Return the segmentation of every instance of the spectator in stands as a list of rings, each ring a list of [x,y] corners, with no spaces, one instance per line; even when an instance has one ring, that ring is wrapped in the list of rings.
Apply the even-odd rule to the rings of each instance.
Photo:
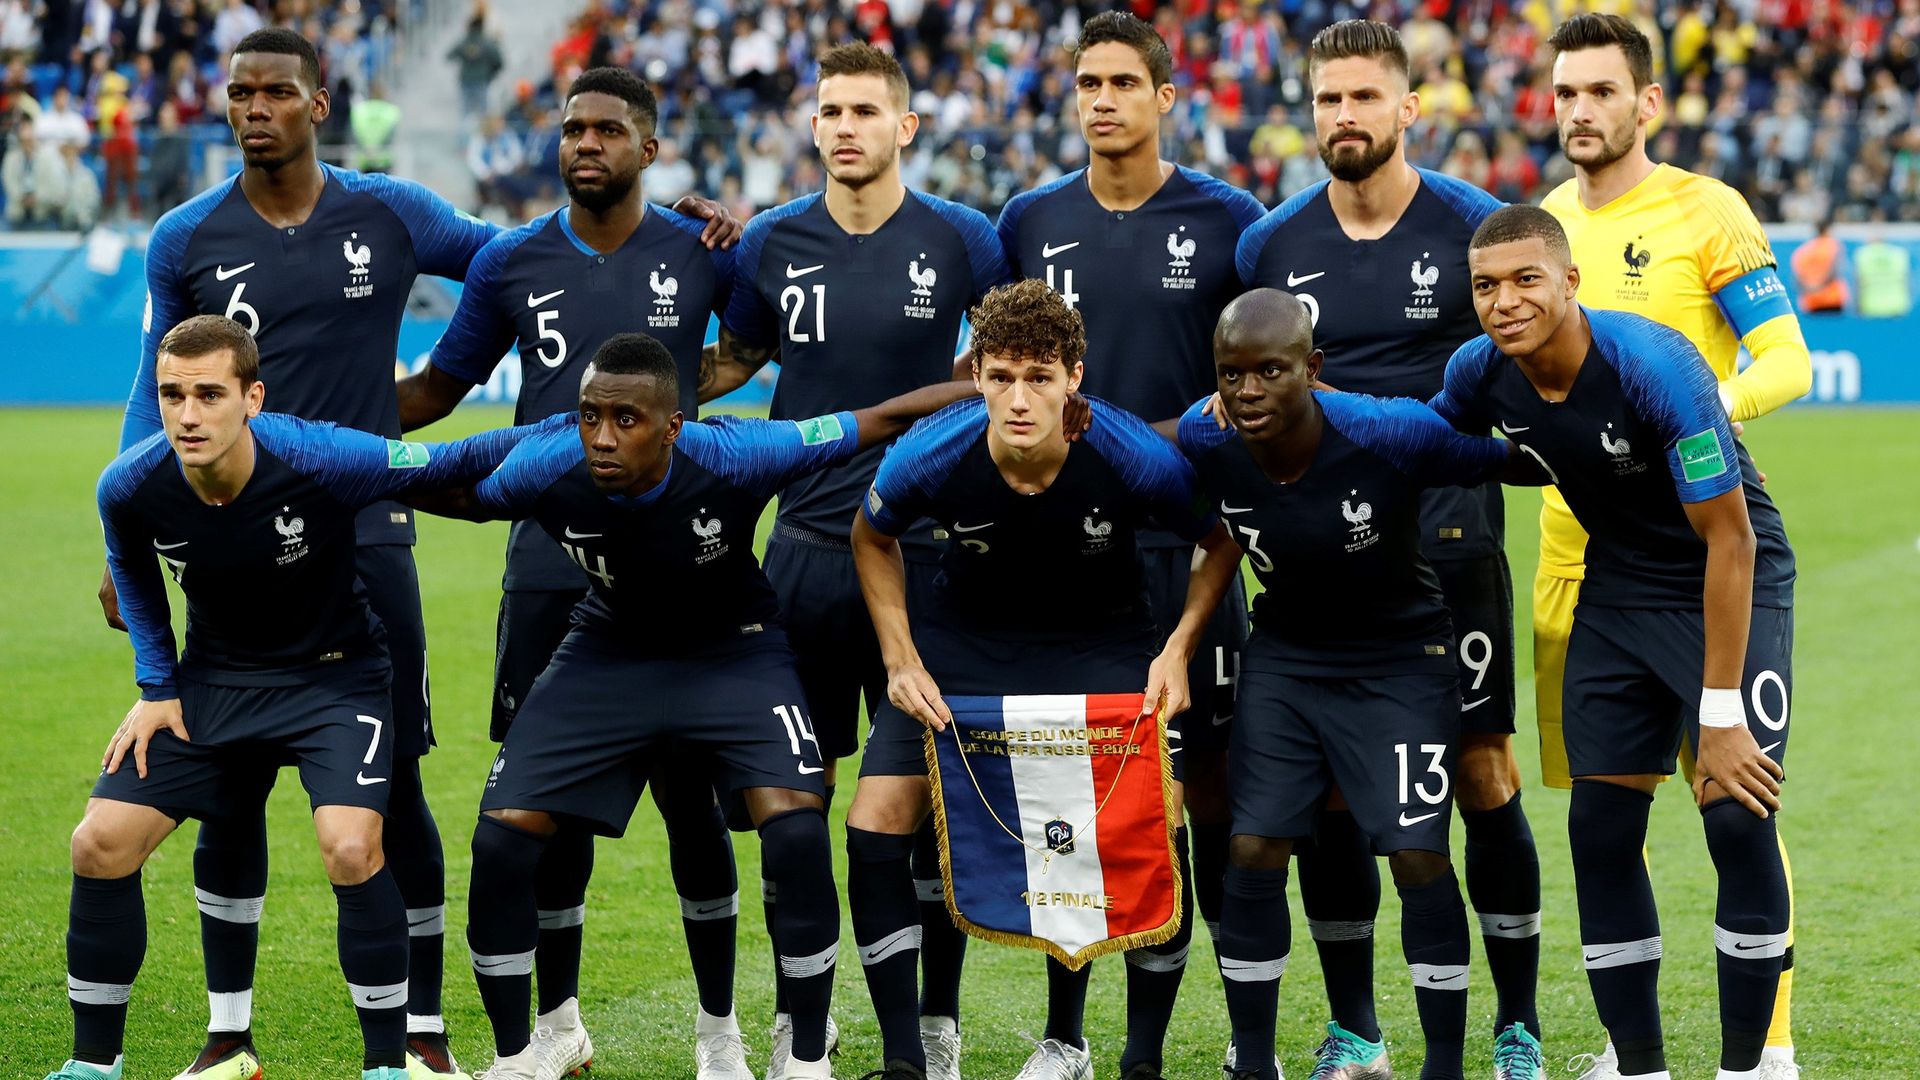
[[[354,168],[363,172],[390,172],[393,166],[393,147],[402,112],[401,107],[387,99],[383,85],[376,80],[371,86],[369,93],[357,102],[351,113],[351,133],[354,151]]]
[[[225,5],[214,18],[211,40],[216,55],[223,57],[230,55],[234,47],[248,34],[263,27],[264,22],[258,10],[247,0],[226,0]]]
[[[1853,259],[1854,271],[1859,290],[1858,313],[1867,318],[1904,318],[1912,311],[1911,256],[1906,247],[1888,242],[1877,229],[1872,239],[1855,250]],[[1875,224],[1884,224],[1888,218],[1885,210],[1875,209],[1872,219]]]
[[[18,56],[38,50],[41,44],[41,30],[35,17],[35,4],[30,0],[0,0],[0,53]]]
[[[1791,269],[1797,285],[1801,311],[1810,314],[1843,314],[1850,298],[1842,271],[1846,263],[1845,252],[1841,242],[1831,234],[1832,219],[1822,219],[1817,227],[1815,236],[1800,245],[1791,257]]]
[[[88,231],[99,221],[102,206],[101,189],[98,179],[81,156],[82,147],[71,143],[65,143],[60,147],[59,159],[64,175],[65,190],[60,217],[60,227],[72,231]]]
[[[191,54],[186,51],[175,52],[169,63],[168,86],[169,99],[175,106],[180,120],[185,124],[200,118],[206,109],[205,88],[196,68]]]
[[[56,148],[69,144],[83,149],[91,142],[88,121],[74,106],[71,92],[64,83],[56,86],[46,107],[42,109],[37,121],[37,130],[42,141]]]
[[[659,153],[655,161],[647,170],[646,191],[649,198],[667,205],[674,203],[694,189],[697,178],[693,165],[682,156],[678,140],[661,140]]]
[[[1491,165],[1480,137],[1475,131],[1467,130],[1459,133],[1441,169],[1447,175],[1470,183],[1485,190],[1492,190]]]
[[[1794,173],[1791,189],[1780,199],[1780,217],[1784,222],[1799,224],[1812,224],[1826,219],[1831,215],[1832,197],[1830,192],[1816,186],[1812,172],[1803,169]]]
[[[1518,132],[1510,129],[1501,131],[1496,138],[1497,153],[1490,167],[1488,190],[1504,202],[1530,202],[1539,186],[1541,170],[1528,151],[1525,141]]]
[[[471,120],[486,115],[489,87],[505,65],[498,42],[486,30],[484,5],[477,8],[469,20],[465,34],[448,53],[447,58],[458,64],[457,78],[464,115]]]
[[[101,155],[105,165],[107,178],[104,209],[110,211],[117,207],[124,196],[128,213],[136,219],[140,213],[139,172],[140,150],[135,131],[136,120],[132,103],[127,95],[128,79],[116,71],[108,73],[98,100],[98,124],[101,137]]]
[[[56,224],[66,197],[65,172],[56,149],[39,138],[35,122],[23,119],[15,127],[11,146],[0,164],[0,185],[4,188],[6,220],[10,228],[39,228]]]
[[[178,107],[174,101],[166,101],[159,107],[156,129],[149,146],[147,174],[150,178],[154,207],[171,209],[191,196],[194,187],[191,176],[191,139],[182,128]]]
[[[149,59],[150,64],[157,57],[169,56],[181,46],[180,28],[182,21],[174,5],[161,0],[133,0],[121,6],[115,33],[122,48]]]
[[[516,183],[516,176],[525,166],[525,150],[521,139],[509,129],[503,117],[498,114],[489,114],[481,129],[470,138],[467,159],[480,205],[476,210],[483,213],[487,206],[501,206],[512,221],[524,220],[521,210],[522,190]]]

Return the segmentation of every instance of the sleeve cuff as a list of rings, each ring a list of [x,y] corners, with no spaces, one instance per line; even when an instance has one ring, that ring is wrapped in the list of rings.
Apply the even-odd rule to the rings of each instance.
[[[178,686],[173,682],[167,682],[141,686],[141,700],[148,701],[158,701],[173,700],[179,698]]]

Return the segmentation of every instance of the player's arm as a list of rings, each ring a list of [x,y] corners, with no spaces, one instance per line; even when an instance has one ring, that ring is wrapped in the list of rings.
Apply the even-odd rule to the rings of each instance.
[[[731,248],[740,238],[745,228],[745,222],[739,219],[722,203],[689,193],[676,202],[672,208],[676,213],[705,222],[705,227],[700,235],[701,242],[710,250]]]
[[[1167,704],[1163,720],[1184,712],[1191,702],[1187,677],[1188,667],[1209,622],[1239,569],[1242,552],[1223,523],[1216,521],[1213,528],[1197,543],[1180,621],[1150,666],[1142,708],[1154,709],[1164,693]]]
[[[577,431],[577,419],[572,414],[559,418],[567,422],[544,421],[537,433],[520,442],[490,474],[475,483],[439,489],[416,489],[401,500],[423,512],[466,521],[516,520],[531,517],[542,493],[581,461],[583,450]]]
[[[1743,672],[1752,610],[1752,585],[1756,546],[1743,489],[1736,487],[1707,501],[1683,504],[1691,525],[1708,547],[1703,598],[1705,642],[1696,779],[1703,802],[1729,795],[1760,817],[1778,810],[1781,767],[1762,752],[1746,724],[1742,691]]]
[[[749,382],[758,371],[779,354],[778,343],[759,344],[748,341],[732,331],[723,323],[719,331],[718,340],[703,347],[697,387],[698,401],[703,404],[728,394]]]
[[[853,413],[858,429],[858,448],[863,450],[889,441],[908,429],[915,422],[955,403],[976,396],[978,391],[974,383],[969,379],[935,384],[914,390]]]
[[[131,490],[130,477],[111,466],[99,484],[98,499],[106,546],[108,572],[117,595],[124,601],[120,607],[135,653],[135,677],[141,696],[125,716],[104,750],[101,767],[109,773],[117,772],[128,752],[132,752],[139,777],[147,777],[146,753],[152,737],[163,728],[188,741],[176,681],[177,655],[166,592],[155,557],[148,552],[154,536],[126,514],[120,503]]]
[[[449,415],[473,386],[486,381],[516,342],[516,330],[500,303],[500,281],[510,254],[528,234],[524,228],[491,241],[474,257],[466,271],[465,286],[447,329],[434,346],[427,367],[395,382],[402,432],[416,430]]]
[[[856,569],[887,672],[889,701],[908,715],[940,732],[953,717],[913,642],[906,607],[904,562],[897,538],[875,528],[864,511],[855,516],[850,539]]]
[[[254,422],[255,436],[290,464],[311,477],[345,505],[356,508],[415,490],[433,490],[470,484],[494,472],[520,442],[538,434],[572,428],[577,422],[572,414],[561,414],[534,424],[496,429],[451,442],[430,443],[387,439],[359,430],[278,415]]]
[[[404,433],[429,425],[449,415],[475,385],[430,363],[425,369],[396,381],[401,428]]]
[[[1768,239],[1745,199],[1732,189],[1714,185],[1703,188],[1700,201],[1704,217],[1720,226],[1703,230],[1700,252],[1702,275],[1719,308],[1753,359],[1752,364],[1719,383],[1721,403],[1732,420],[1743,421],[1762,416],[1808,393],[1812,380],[1811,358],[1788,291],[1781,279]]]

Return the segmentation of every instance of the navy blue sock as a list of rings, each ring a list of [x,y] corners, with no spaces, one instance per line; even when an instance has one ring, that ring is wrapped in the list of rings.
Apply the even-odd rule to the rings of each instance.
[[[405,906],[409,951],[407,1015],[422,1018],[424,1030],[444,1030],[441,1021],[444,956],[445,859],[441,838],[421,785],[419,757],[394,757],[392,788],[383,833],[386,860]]]
[[[732,1012],[736,954],[735,950],[739,894],[731,841],[720,806],[713,803],[709,789],[704,807],[697,804],[661,811],[666,815],[671,869],[683,920],[683,928],[701,1009],[711,1016],[723,1017]],[[542,1004],[546,998],[542,971]]]
[[[407,1031],[409,951],[405,905],[392,873],[384,866],[367,881],[354,885],[334,885],[338,910],[337,938],[339,961],[358,1014],[365,1052],[364,1068],[391,1067],[404,1068]]]
[[[1213,822],[1191,821],[1188,826],[1191,840],[1191,861],[1194,873],[1193,882],[1194,904],[1200,918],[1207,926],[1210,938],[1217,948],[1220,918],[1222,914],[1228,845],[1232,829],[1229,822]]]
[[[1517,792],[1507,804],[1489,811],[1461,811],[1466,834],[1465,861],[1467,888],[1479,921],[1487,962],[1497,995],[1495,1032],[1503,1031],[1513,1023],[1521,1023],[1537,1039],[1542,1038],[1537,1009],[1541,893],[1539,861],[1531,829],[1521,804],[1521,795]]]
[[[944,879],[940,868],[937,837],[933,821],[930,815],[915,836],[912,864],[920,915],[922,982],[921,1015],[949,1017],[958,1022],[960,1007],[959,995],[967,938],[954,923],[945,903]]]
[[[1184,826],[1175,832],[1175,843],[1182,883],[1180,898],[1181,920],[1179,931],[1164,944],[1126,951],[1127,971],[1127,1041],[1119,1059],[1122,1076],[1139,1063],[1161,1063],[1165,1039],[1183,976],[1191,941],[1193,916],[1193,883],[1188,851],[1188,830]]]
[[[786,982],[782,972],[778,950],[771,947],[771,929],[777,922],[776,908],[779,890],[762,874],[762,893],[764,922],[769,931],[770,953],[773,968],[776,1014],[790,1014]],[[829,782],[824,785],[823,812],[830,814],[831,806],[835,796],[836,784]],[[744,802],[741,802],[741,815],[744,816]],[[744,831],[749,831],[736,824],[735,828]]]
[[[1050,955],[1046,960],[1047,984],[1047,1017],[1043,1038],[1054,1039],[1074,1047],[1082,1046],[1085,1003],[1092,967],[1090,962],[1076,971],[1070,970]]]
[[[1576,780],[1573,785],[1568,825],[1579,912],[1583,958],[1599,1018],[1618,1051],[1621,1072],[1629,1076],[1662,1071],[1666,1068],[1657,986],[1662,946],[1657,910],[1643,851],[1653,796],[1604,781]]]
[[[123,1052],[125,1022],[132,987],[145,955],[147,932],[140,871],[119,879],[97,879],[73,875],[67,941],[68,989],[74,1020],[73,1058],[92,1064],[110,1066]]]
[[[578,996],[583,941],[586,894],[594,866],[595,838],[589,829],[564,826],[547,841],[538,861],[533,888],[538,933],[534,959],[537,973],[537,1012],[544,1014]]]
[[[867,831],[848,826],[847,833],[849,907],[863,969],[882,1036],[884,1060],[901,1060],[924,1070],[924,1050],[920,1035],[915,982],[921,931],[911,869],[912,836]]]
[[[1316,820],[1314,840],[1295,846],[1301,896],[1322,969],[1331,1015],[1345,1029],[1374,1043],[1381,1040],[1375,1005],[1373,974],[1374,927],[1382,890],[1378,866],[1369,841],[1349,810],[1323,810]]]
[[[1402,945],[1414,984],[1416,1004],[1426,1044],[1422,1080],[1458,1080],[1462,1075],[1468,996],[1470,944],[1468,925],[1456,875],[1450,868],[1445,875],[1423,885],[1397,888],[1402,904]]]
[[[209,1032],[245,1032],[249,1025],[260,919],[263,912],[268,868],[266,827],[263,807],[235,808],[234,815],[202,821],[193,858],[193,872],[210,1009]]]
[[[1708,804],[1702,812],[1707,843],[1718,877],[1715,932],[1723,1042],[1720,1067],[1731,1072],[1757,1069],[1775,1004],[1777,985],[1787,952],[1790,900],[1774,817],[1758,818],[1729,796]]]
[[[1290,923],[1286,895],[1287,869],[1261,870],[1231,866],[1226,870],[1219,957],[1239,1069],[1253,1072],[1259,1080],[1277,1080],[1274,1051],[1279,986],[1290,954]]]
[[[479,994],[493,1031],[497,1056],[518,1054],[529,1043],[533,961],[540,934],[536,912],[535,881],[548,840],[482,813],[472,839],[472,862],[467,936]]]
[[[760,823],[764,871],[780,890],[779,921],[772,929],[793,1020],[792,1056],[800,1061],[818,1061],[826,1055],[825,1031],[830,1005],[840,929],[840,915],[825,815],[811,808],[780,813]]]

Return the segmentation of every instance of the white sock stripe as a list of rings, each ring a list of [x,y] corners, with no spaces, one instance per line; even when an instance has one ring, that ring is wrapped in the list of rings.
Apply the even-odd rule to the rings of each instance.
[[[406,910],[409,937],[427,937],[445,934],[444,904],[431,907]]]
[[[872,943],[857,945],[862,966],[869,966],[880,963],[904,951],[920,949],[922,941],[922,927],[916,923],[887,935]]]
[[[203,915],[236,924],[256,924],[260,921],[264,907],[265,896],[246,898],[231,898],[218,895],[196,887],[194,891],[198,908]]]
[[[521,953],[489,955],[470,950],[471,961],[477,976],[488,977],[531,975],[535,952],[531,950]]]
[[[1310,934],[1314,940],[1328,942],[1370,940],[1374,935],[1374,920],[1318,920],[1308,919]]]
[[[1582,952],[1584,965],[1587,970],[1597,970],[1659,960],[1663,953],[1662,937],[1657,936],[1636,941],[1601,944],[1584,944]]]
[[[762,899],[764,903],[777,903],[777,886],[775,882],[762,877],[761,882]]]
[[[806,956],[793,957],[782,954],[778,957],[781,973],[789,978],[807,978],[825,974],[833,969],[837,959],[838,943],[835,942],[820,952]],[[917,939],[919,928],[916,924],[912,929]]]
[[[403,981],[398,983],[374,986],[365,986],[348,983],[348,987],[356,1008],[375,1009],[403,1008],[407,1002],[407,982]]]
[[[945,894],[943,878],[922,879],[917,877],[914,881],[918,900],[923,903],[940,903],[944,901]]]
[[[683,919],[691,921],[711,921],[736,917],[739,909],[739,895],[737,890],[727,897],[693,901],[683,896],[678,898]]]
[[[1468,967],[1464,965],[1438,965],[1417,963],[1408,965],[1416,989],[1465,992],[1468,988]]]
[[[546,909],[537,911],[538,927],[542,930],[551,930],[577,927],[583,924],[586,907],[584,903],[566,909]]]
[[[126,1005],[130,1000],[132,985],[98,983],[80,979],[68,974],[68,990],[70,999],[76,1003],[94,1005]]]
[[[1124,953],[1127,964],[1145,971],[1167,973],[1183,970],[1187,962],[1190,946],[1186,946],[1173,953],[1158,953],[1146,948],[1128,950]]]
[[[407,1020],[407,1028],[409,1035],[416,1034],[445,1034],[445,1024],[441,1014],[426,1015],[409,1013]]]
[[[1483,936],[1507,939],[1522,939],[1539,936],[1542,915],[1538,912],[1526,915],[1479,913],[1478,918]]]
[[[1227,980],[1246,983],[1255,982],[1276,981],[1282,978],[1290,957],[1284,955],[1278,959],[1262,961],[1246,961],[1219,955],[1218,962],[1222,977]]]
[[[250,1028],[252,996],[252,989],[234,992],[209,992],[209,1031],[241,1031]]]
[[[1725,929],[1716,924],[1714,928],[1715,947],[1722,953],[1740,959],[1771,959],[1785,956],[1788,937],[1787,933],[1757,935],[1736,933]]]

